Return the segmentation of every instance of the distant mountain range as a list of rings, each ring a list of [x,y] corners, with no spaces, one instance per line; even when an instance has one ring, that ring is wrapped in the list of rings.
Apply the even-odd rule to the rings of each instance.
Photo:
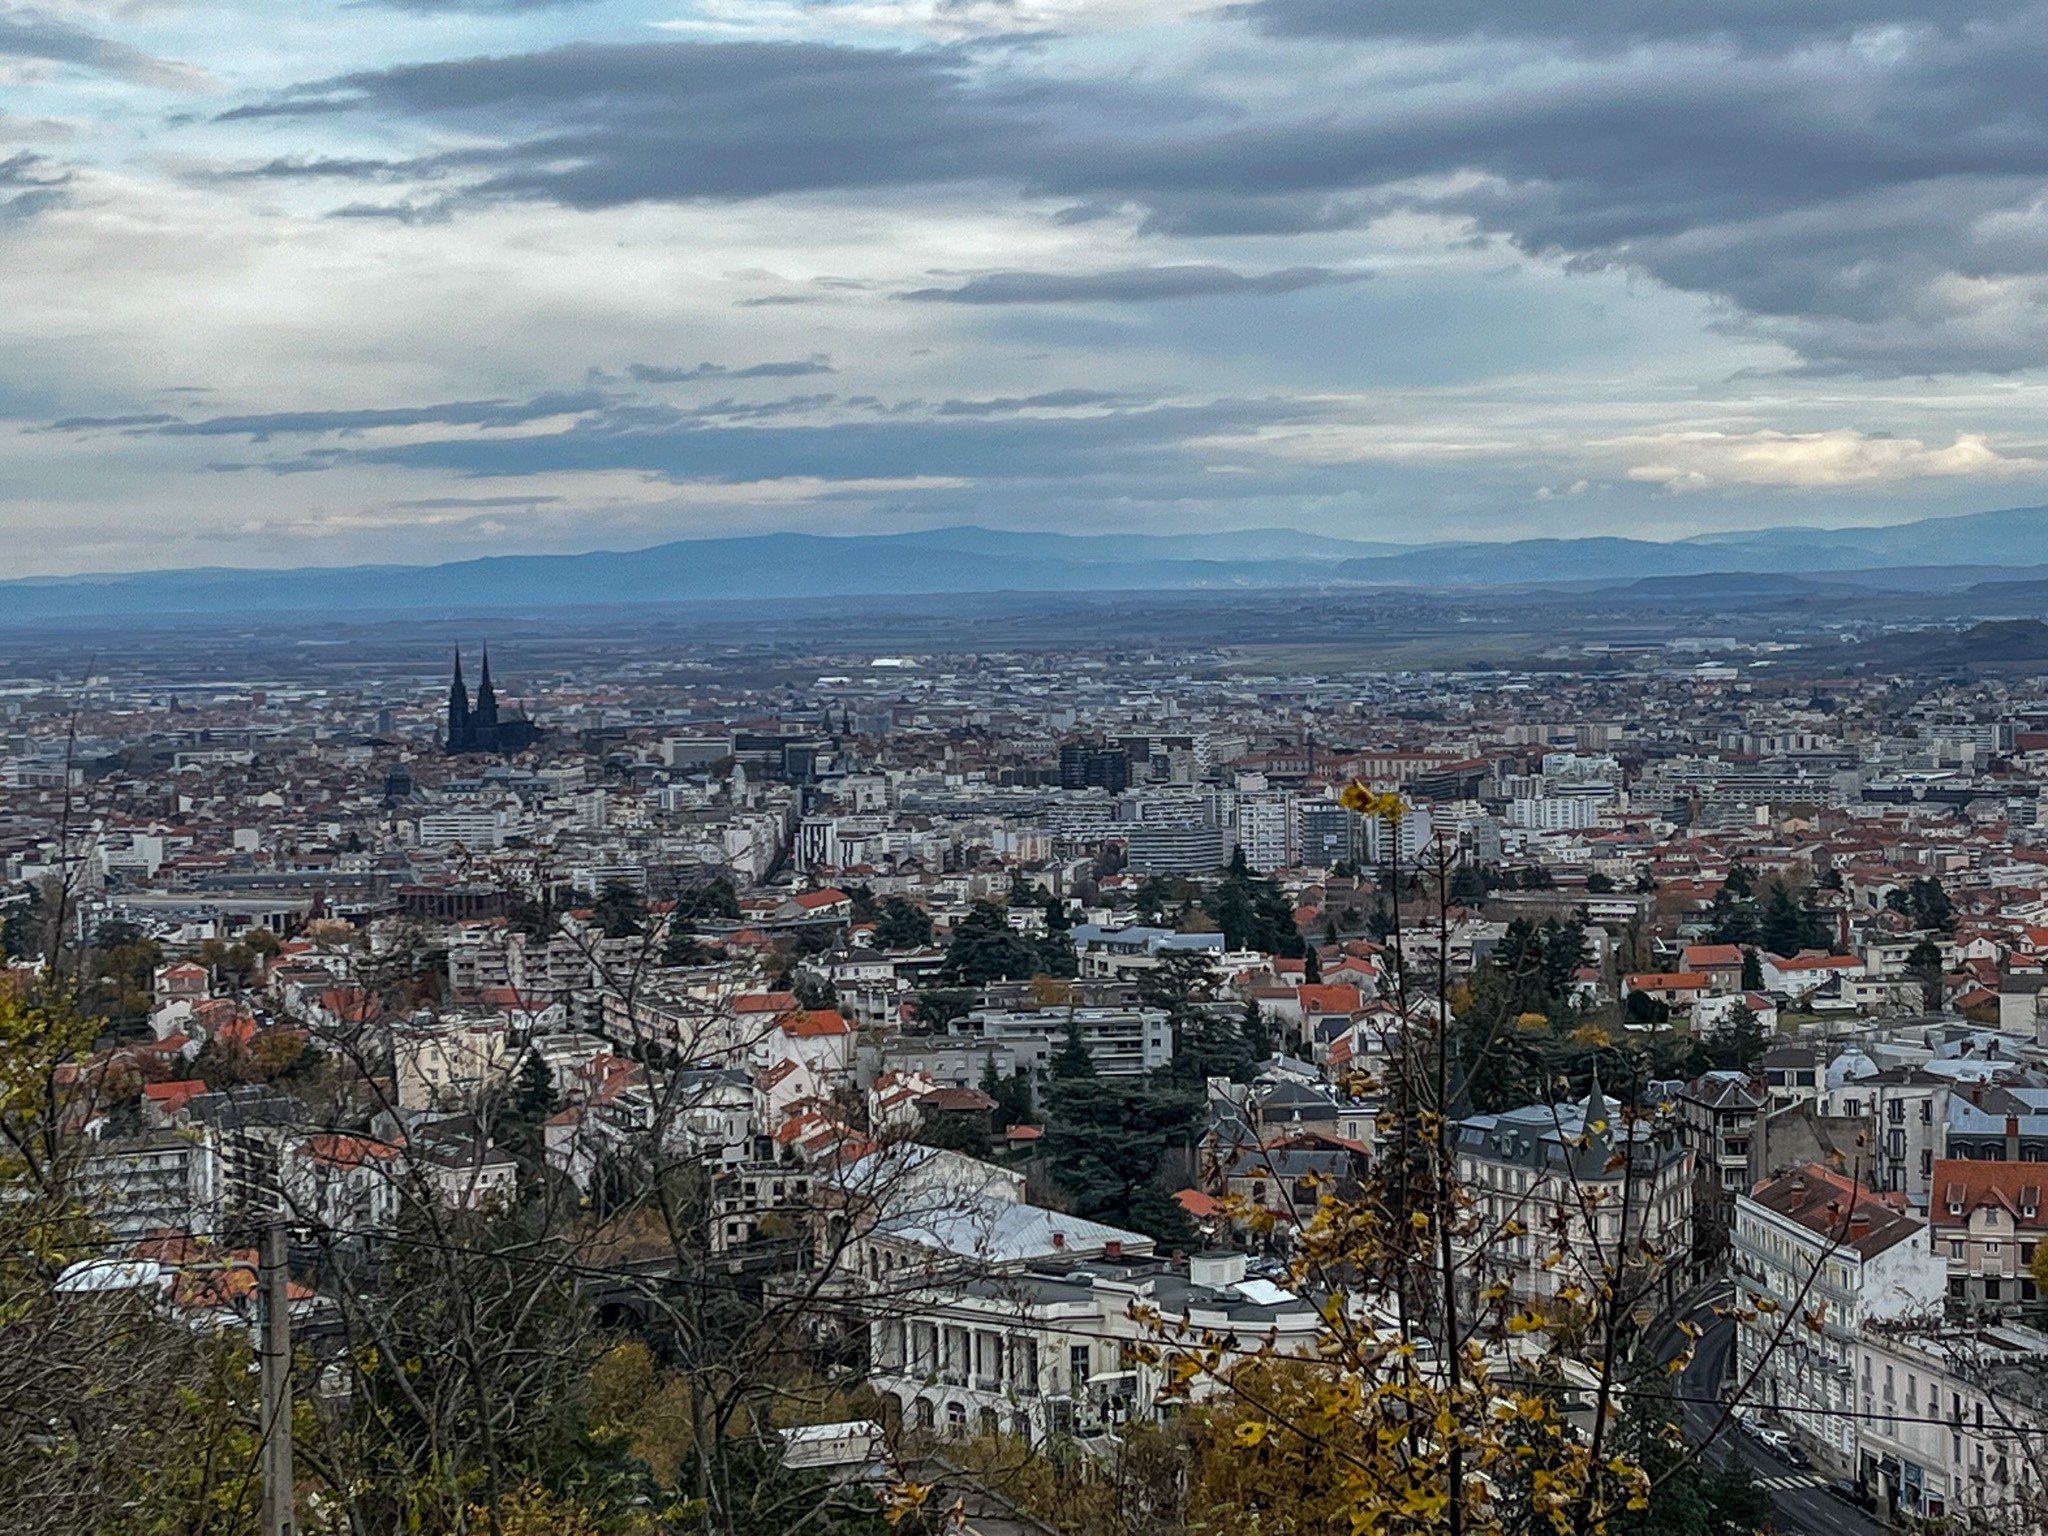
[[[1773,595],[1784,596],[1791,581],[1889,591],[1941,591],[1997,581],[2015,598],[2031,583],[2048,583],[2048,507],[2033,506],[1865,529],[1786,527],[1668,541],[1599,537],[1409,545],[1360,542],[1283,529],[1180,535],[1077,535],[955,527],[913,533],[832,537],[790,533],[684,540],[637,551],[493,557],[429,566],[367,566],[261,570],[210,568],[0,582],[0,623],[183,614],[499,610],[723,599],[775,599],[989,592],[1153,591],[1318,586],[1525,586],[1540,583],[1634,586],[1636,600],[1652,600],[1667,579],[1746,573]],[[1694,602],[1708,594],[1690,583],[1671,583],[1669,596]],[[1738,600],[1752,582],[1715,583],[1722,596]]]

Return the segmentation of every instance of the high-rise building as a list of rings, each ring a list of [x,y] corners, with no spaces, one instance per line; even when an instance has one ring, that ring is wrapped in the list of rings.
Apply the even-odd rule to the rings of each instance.
[[[1059,781],[1062,788],[1075,789],[1097,787],[1120,793],[1128,787],[1130,778],[1130,753],[1124,746],[1101,746],[1078,742],[1061,745],[1059,757]]]

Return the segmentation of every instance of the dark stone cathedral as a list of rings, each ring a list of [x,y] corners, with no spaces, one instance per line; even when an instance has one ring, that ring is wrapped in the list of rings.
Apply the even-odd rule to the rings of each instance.
[[[516,708],[502,716],[492,682],[486,646],[478,689],[473,706],[463,676],[459,647],[455,654],[454,669],[449,695],[446,750],[449,755],[474,754],[512,754],[532,746],[544,732]]]

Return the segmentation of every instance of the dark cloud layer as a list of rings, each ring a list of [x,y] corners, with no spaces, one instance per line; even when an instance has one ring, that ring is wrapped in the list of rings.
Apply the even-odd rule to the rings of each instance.
[[[0,6],[0,58],[30,59],[76,67],[143,85],[179,90],[199,89],[209,82],[203,71],[176,61],[159,58],[30,9]]]
[[[266,441],[274,436],[358,432],[380,428],[432,425],[507,427],[554,416],[594,411],[608,403],[605,395],[588,391],[539,395],[525,402],[493,401],[457,402],[411,407],[285,412],[217,417],[198,421],[175,421],[158,429],[166,436],[248,436],[254,441]]]
[[[1227,296],[1288,293],[1323,285],[1361,281],[1367,274],[1300,266],[1263,274],[1245,274],[1222,266],[1191,264],[1072,274],[1023,271],[997,272],[974,278],[955,288],[921,288],[898,295],[904,300],[987,305],[1054,303],[1130,302]]]
[[[1545,38],[1592,46],[1706,36],[1723,37],[1752,47],[1781,47],[1798,40],[1845,36],[1875,27],[1958,28],[1976,20],[2010,17],[2026,9],[2026,0],[1983,0],[1945,12],[1920,0],[1661,0],[1525,0],[1509,5],[1496,0],[1257,0],[1230,9],[1272,33],[1315,37],[1453,39],[1471,36]]]
[[[2048,172],[2048,8],[1989,0],[1923,24],[1896,0],[1823,0],[1803,8],[1743,0],[1661,6],[1543,0],[1532,7],[1266,0],[1250,10],[1263,33],[1420,37],[1441,53],[1439,83],[1342,96],[1303,87],[1301,106],[1254,114],[1191,89],[1077,84],[991,73],[968,53],[741,42],[617,43],[412,66],[321,82],[229,116],[358,113],[438,125],[481,141],[408,167],[462,183],[462,197],[535,199],[594,209],[646,200],[737,199],[801,192],[991,183],[1057,201],[1071,220],[1131,209],[1152,236],[1286,236],[1346,229],[1403,208],[1422,208],[1586,267],[1624,265],[1730,304],[1730,322],[1788,342],[1814,367],[1896,372],[2027,368],[2048,358],[2048,242],[2037,211]],[[1107,274],[1001,273],[905,296],[954,303],[1115,302],[1284,287],[1318,268],[1256,276],[1165,263]],[[416,219],[416,205],[356,210]],[[1895,31],[1875,41],[1849,33],[1890,23]]]
[[[210,464],[214,470],[298,474],[363,463],[491,477],[618,470],[695,482],[728,484],[806,476],[828,482],[944,478],[978,483],[1058,482],[1073,486],[1145,475],[1163,482],[1199,482],[1207,453],[1194,441],[1249,431],[1265,425],[1314,419],[1322,408],[1287,400],[1231,400],[1165,406],[1099,391],[1062,390],[1027,396],[885,406],[872,401],[867,419],[792,421],[834,405],[832,396],[805,396],[757,404],[723,401],[687,408],[643,401],[612,401],[558,429],[500,437],[447,436],[411,443],[319,447],[267,462]],[[481,408],[427,406],[261,418],[232,418],[202,425],[220,433],[247,433],[260,440],[271,431],[328,432],[354,426],[447,422],[467,424]],[[1038,414],[1088,408],[1086,414]]]
[[[713,380],[799,377],[834,373],[835,369],[823,358],[758,363],[736,369],[707,362],[688,367],[667,366],[636,363],[628,366],[627,373],[636,382],[659,384]]]

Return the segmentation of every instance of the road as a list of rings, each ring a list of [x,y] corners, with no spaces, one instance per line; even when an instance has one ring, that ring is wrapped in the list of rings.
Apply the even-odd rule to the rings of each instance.
[[[1715,1318],[1704,1301],[1692,1315],[1703,1331],[1690,1364],[1680,1376],[1678,1390],[1688,1439],[1698,1446],[1714,1436],[1705,1454],[1718,1465],[1731,1455],[1749,1464],[1773,1502],[1777,1531],[1818,1536],[1884,1536],[1885,1526],[1826,1491],[1826,1477],[1819,1470],[1797,1471],[1776,1460],[1730,1420],[1713,1433],[1721,1417],[1720,1390],[1732,1363],[1735,1324],[1731,1318]],[[1674,1328],[1666,1355],[1677,1352],[1678,1342]]]

